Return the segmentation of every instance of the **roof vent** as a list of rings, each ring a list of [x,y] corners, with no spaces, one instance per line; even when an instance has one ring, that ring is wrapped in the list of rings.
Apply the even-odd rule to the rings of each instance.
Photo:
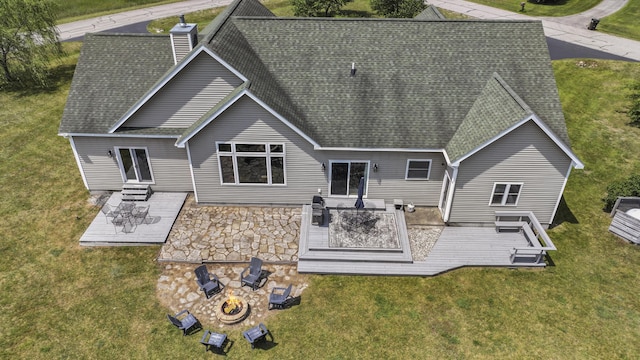
[[[352,64],[350,74],[351,77],[354,77],[356,73],[355,62],[352,62]]]

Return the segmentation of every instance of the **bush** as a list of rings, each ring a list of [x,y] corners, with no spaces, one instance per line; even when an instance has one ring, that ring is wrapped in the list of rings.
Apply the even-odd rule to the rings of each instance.
[[[640,175],[633,175],[625,180],[621,180],[610,184],[607,188],[607,195],[602,199],[605,203],[604,210],[608,212],[611,212],[616,201],[618,197],[635,196],[640,196]]]

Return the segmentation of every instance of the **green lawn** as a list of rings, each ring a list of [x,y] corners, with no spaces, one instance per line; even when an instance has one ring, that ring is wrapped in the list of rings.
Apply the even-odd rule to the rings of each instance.
[[[628,38],[640,41],[640,0],[629,0],[626,6],[620,11],[610,16],[603,18],[599,24],[597,29],[610,34]]]
[[[550,233],[559,250],[553,254],[554,265],[544,270],[462,269],[432,278],[402,277],[310,276],[310,287],[303,293],[301,305],[281,312],[266,321],[278,345],[268,350],[250,350],[237,329],[227,333],[235,342],[228,359],[316,358],[327,359],[561,358],[632,359],[640,357],[640,247],[627,244],[606,232],[611,218],[601,210],[601,198],[609,182],[640,172],[640,129],[628,126],[625,112],[631,102],[626,97],[631,80],[640,78],[640,64],[589,60],[584,67],[577,66],[577,59],[553,63],[575,153],[587,164],[585,170],[574,170],[568,183],[559,223]],[[99,210],[86,202],[88,198],[67,140],[56,135],[78,52],[79,44],[65,44],[70,55],[58,69],[58,87],[42,93],[0,92],[0,188],[4,190],[0,202],[0,287],[0,359],[72,359],[211,359],[198,342],[200,334],[184,338],[165,318],[167,310],[159,305],[154,287],[160,272],[154,261],[158,247],[81,249],[77,240]]]
[[[520,2],[526,2],[523,14],[533,16],[556,16],[558,17],[576,14],[587,10],[595,6],[603,0],[569,0],[559,1],[556,3],[542,3],[530,2],[526,0],[519,1],[509,0],[466,0],[468,1],[519,13],[521,9]]]

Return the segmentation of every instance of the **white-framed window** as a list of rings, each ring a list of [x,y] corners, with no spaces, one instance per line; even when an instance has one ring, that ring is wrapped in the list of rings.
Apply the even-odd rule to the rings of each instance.
[[[285,148],[283,143],[239,143],[232,142],[226,143],[218,142],[216,145],[221,181],[222,184],[254,184],[277,185],[285,185]]]
[[[154,180],[147,148],[145,147],[115,147],[118,159],[118,162],[123,179],[124,182],[132,183],[148,183],[153,184]]]
[[[407,162],[405,180],[429,180],[431,163],[431,159],[408,159]]]
[[[490,205],[499,206],[516,206],[524,183],[494,183],[492,194],[491,196]]]

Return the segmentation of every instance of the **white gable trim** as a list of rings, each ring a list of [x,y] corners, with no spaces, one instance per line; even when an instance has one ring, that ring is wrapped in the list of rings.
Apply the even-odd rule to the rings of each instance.
[[[89,187],[88,183],[83,166],[76,148],[76,145],[74,140],[72,136],[68,136],[71,145],[75,160],[80,171],[84,186],[89,191]]]
[[[577,169],[583,169],[584,165],[565,143],[557,137],[553,131],[540,119],[535,114],[531,114],[520,121],[474,149],[453,163],[452,166],[459,166],[461,162],[475,154],[519,127],[531,120],[567,155],[572,161],[572,166]]]
[[[213,114],[207,118],[199,125],[195,129],[191,130],[188,134],[177,141],[176,142],[175,146],[181,148],[185,147],[185,144],[194,136],[198,133],[209,124],[222,113],[232,105],[245,94],[246,90],[243,90],[231,99]]]
[[[288,127],[297,134],[303,138],[308,142],[315,148],[321,146],[307,135],[295,126],[274,110],[262,101],[249,91],[245,91],[247,96],[254,100],[258,104]]]
[[[320,146],[316,142],[296,127],[249,91],[245,89],[236,95],[217,111],[199,125],[196,129],[192,130],[189,134],[183,137],[180,141],[176,142],[176,147],[184,147],[186,142],[194,136],[232,105],[240,99],[241,97],[246,95],[248,97],[275,117],[297,134],[299,135],[309,142],[312,146],[316,147]]]
[[[136,112],[146,103],[161,89],[180,72],[185,67],[202,52],[206,53],[228,70],[238,77],[242,82],[246,82],[247,78],[218,56],[212,51],[202,45],[201,45],[191,52],[167,74],[152,88],[128,110],[120,120],[113,126],[109,129],[108,133],[113,133],[121,126]]]

